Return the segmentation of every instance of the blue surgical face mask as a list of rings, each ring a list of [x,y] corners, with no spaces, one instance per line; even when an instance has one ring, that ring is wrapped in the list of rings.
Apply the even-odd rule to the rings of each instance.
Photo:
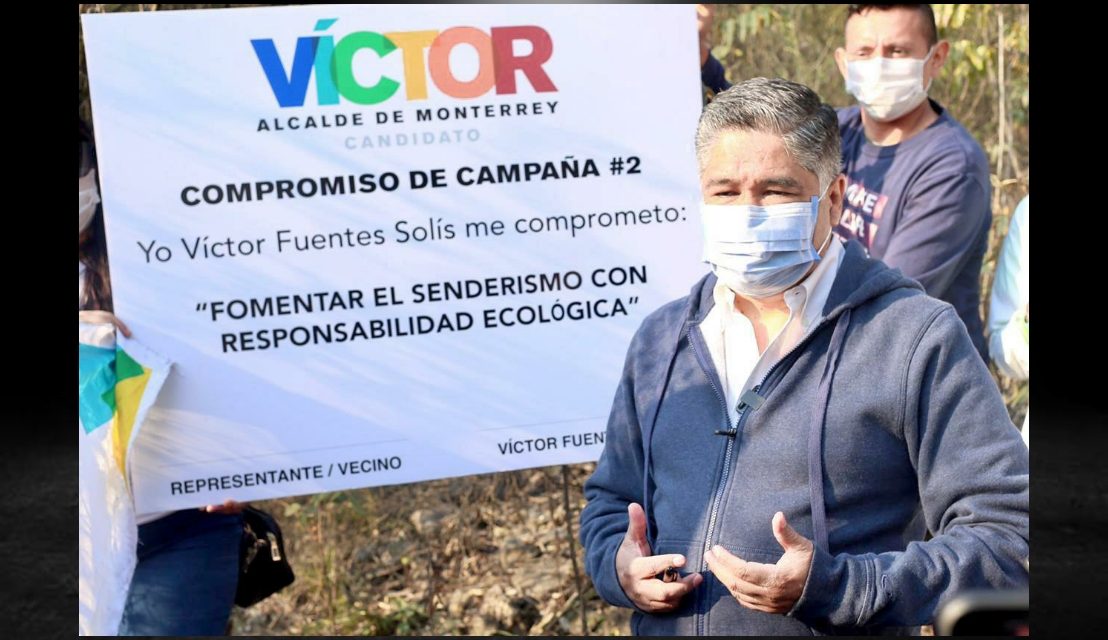
[[[779,294],[798,283],[813,265],[820,260],[819,255],[830,242],[833,231],[831,229],[819,250],[811,244],[822,196],[807,201],[766,206],[744,205],[713,205],[704,203],[700,205],[704,238],[703,260],[711,265],[718,279],[736,293],[747,297],[764,298]]]

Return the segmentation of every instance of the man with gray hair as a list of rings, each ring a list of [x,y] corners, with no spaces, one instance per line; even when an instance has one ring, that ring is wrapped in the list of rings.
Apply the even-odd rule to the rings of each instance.
[[[841,216],[846,180],[841,174],[837,114],[803,84],[755,77],[719,94],[704,110],[696,133],[705,260],[713,269],[685,296],[648,315],[632,340],[608,424],[604,451],[586,489],[580,528],[588,572],[606,601],[634,609],[632,632],[645,635],[901,633],[932,622],[939,607],[962,589],[1026,587],[1028,577],[1028,457],[993,381],[953,307],[926,295],[919,284],[867,256],[856,240],[844,244],[831,232]]]

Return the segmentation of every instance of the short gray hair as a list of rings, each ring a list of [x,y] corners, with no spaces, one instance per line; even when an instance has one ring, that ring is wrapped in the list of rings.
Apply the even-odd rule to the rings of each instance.
[[[696,133],[696,151],[699,164],[703,169],[706,152],[720,132],[730,130],[746,130],[772,133],[780,136],[789,155],[803,167],[816,175],[823,190],[841,171],[840,138],[837,115],[833,108],[823,103],[813,90],[801,84],[779,78],[771,79],[758,77],[746,80],[715,96],[702,111]]]

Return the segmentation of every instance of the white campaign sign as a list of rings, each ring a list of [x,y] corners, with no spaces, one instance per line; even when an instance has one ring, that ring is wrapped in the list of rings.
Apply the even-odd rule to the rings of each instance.
[[[606,420],[631,336],[648,313],[685,293],[702,274],[693,135],[701,104],[694,6],[554,5],[347,6],[343,5],[83,15],[83,22],[116,312],[147,346],[175,364],[135,448],[132,469],[138,513],[464,475],[595,460],[602,449]]]

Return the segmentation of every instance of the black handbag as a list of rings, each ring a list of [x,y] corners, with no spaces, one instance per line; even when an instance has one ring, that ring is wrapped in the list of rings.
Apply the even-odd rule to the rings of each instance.
[[[244,607],[248,607],[279,591],[293,582],[295,578],[293,571],[287,560],[282,533],[276,521],[269,513],[253,507],[245,507],[242,512],[244,528],[240,548],[240,565],[238,585],[235,596],[235,604]]]

